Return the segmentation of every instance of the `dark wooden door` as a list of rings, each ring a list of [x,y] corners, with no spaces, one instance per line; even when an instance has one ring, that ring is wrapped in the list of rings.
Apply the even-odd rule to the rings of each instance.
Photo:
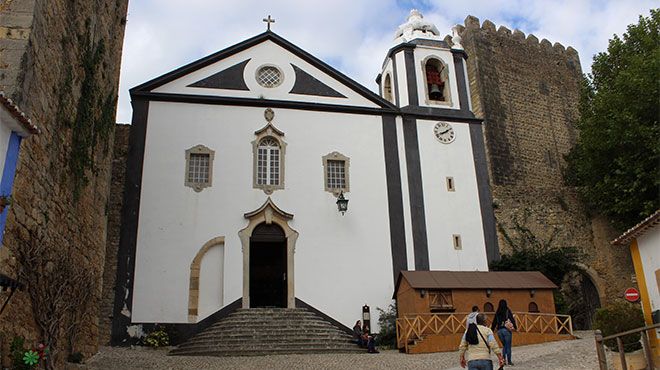
[[[286,307],[287,297],[287,278],[286,274],[287,270],[286,241],[283,231],[279,226],[272,224],[270,225],[260,224],[253,232],[250,242],[250,307]]]

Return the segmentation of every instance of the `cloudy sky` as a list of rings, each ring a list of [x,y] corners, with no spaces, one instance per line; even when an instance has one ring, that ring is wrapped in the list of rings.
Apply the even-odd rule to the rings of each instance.
[[[512,30],[519,29],[525,33],[573,47],[580,53],[583,71],[589,71],[593,55],[606,49],[608,41],[613,34],[622,35],[628,24],[636,23],[640,14],[648,16],[650,8],[659,6],[657,0],[465,0],[456,1],[435,0],[216,0],[130,0],[122,62],[117,122],[130,123],[131,111],[128,89],[176,68],[263,32],[266,28],[261,19],[270,14],[276,21],[272,30],[372,90],[376,90],[375,79],[385,54],[392,45],[394,30],[404,22],[411,8],[419,9],[427,19],[433,21],[441,32],[449,34],[452,24],[462,23],[467,15],[474,15],[482,21],[489,19],[498,26],[503,25]]]

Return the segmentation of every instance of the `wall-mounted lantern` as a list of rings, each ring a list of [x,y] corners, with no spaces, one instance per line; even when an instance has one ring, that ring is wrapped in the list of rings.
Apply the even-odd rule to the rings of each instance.
[[[423,298],[425,297],[426,293],[427,293],[425,289],[421,289],[420,292],[420,297]]]
[[[530,296],[532,299],[535,295],[536,291],[535,289],[531,289],[530,292]]]
[[[339,195],[336,202],[339,211],[343,216],[347,210],[349,200],[345,198],[342,191]]]
[[[488,288],[487,290],[486,288],[486,295],[487,297],[491,297],[492,293],[492,289]]]

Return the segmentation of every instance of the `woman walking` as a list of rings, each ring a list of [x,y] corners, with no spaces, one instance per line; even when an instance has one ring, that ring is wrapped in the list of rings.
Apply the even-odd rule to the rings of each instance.
[[[499,301],[497,310],[493,321],[491,327],[492,330],[496,331],[499,338],[502,343],[503,349],[503,355],[508,365],[513,366],[511,358],[512,338],[512,331],[517,330],[517,326],[515,320],[511,311],[508,307],[506,300],[503,299]]]
[[[500,368],[504,363],[504,359],[501,354],[499,347],[494,337],[492,330],[485,326],[485,316],[482,314],[476,314],[476,323],[469,324],[466,332],[463,336],[459,349],[461,367],[465,368],[467,366],[468,370],[493,370],[493,364],[491,358],[491,352],[495,352],[498,358]]]

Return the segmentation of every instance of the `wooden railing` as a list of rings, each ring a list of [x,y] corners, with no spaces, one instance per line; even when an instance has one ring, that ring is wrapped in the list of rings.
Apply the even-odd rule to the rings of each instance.
[[[442,335],[461,334],[465,332],[468,313],[448,313],[444,314],[417,314],[407,315],[396,320],[397,342],[397,348],[404,348],[408,353],[408,346],[416,340],[422,339],[428,335]],[[543,313],[514,312],[514,316],[517,324],[517,332],[522,333],[532,333],[566,335],[573,335],[572,321],[571,316]],[[492,313],[483,313],[489,321],[495,315]]]
[[[597,354],[599,365],[599,369],[604,370],[608,370],[607,357],[606,359],[604,342],[608,340],[614,339],[616,340],[621,363],[623,369],[627,369],[627,366],[622,337],[632,334],[639,333],[641,334],[641,338],[648,369],[654,369],[654,357],[651,351],[649,340],[647,332],[653,330],[653,335],[656,336],[655,329],[660,328],[660,324],[654,324],[654,325],[642,327],[613,335],[603,337],[600,330],[595,330],[595,337]]]

